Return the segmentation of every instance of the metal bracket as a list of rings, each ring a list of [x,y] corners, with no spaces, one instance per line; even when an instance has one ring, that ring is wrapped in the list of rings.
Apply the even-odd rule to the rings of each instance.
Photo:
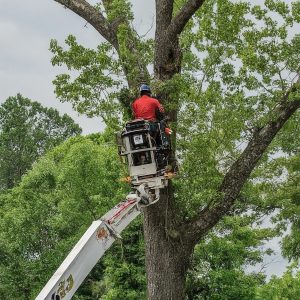
[[[142,183],[144,184],[139,185],[137,189],[137,194],[138,198],[141,198],[138,200],[138,204],[139,208],[142,208],[151,205],[155,203],[159,200],[159,193],[160,189],[158,188],[151,189],[146,183]],[[156,192],[152,193],[153,189]]]
[[[106,220],[103,220],[104,223],[111,235],[112,236],[117,240],[122,240],[122,238],[120,234],[110,225],[108,224]]]

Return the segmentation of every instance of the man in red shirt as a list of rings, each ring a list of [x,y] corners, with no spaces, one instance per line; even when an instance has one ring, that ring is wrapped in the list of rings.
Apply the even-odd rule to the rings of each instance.
[[[151,91],[149,86],[143,83],[140,87],[140,93],[141,97],[135,100],[132,105],[134,116],[136,119],[140,118],[154,122],[161,121],[157,119],[159,115],[163,115],[164,111],[163,107],[157,99],[151,97]],[[162,117],[159,118],[160,120]]]
[[[157,145],[160,145],[166,148],[170,147],[170,141],[165,132],[166,128],[166,124],[164,118],[164,108],[157,99],[151,97],[151,91],[149,86],[143,83],[140,87],[140,93],[141,97],[137,99],[133,102],[132,107],[135,119],[139,119],[140,118],[145,120],[150,121],[150,130],[151,134],[155,139],[157,141]],[[160,129],[159,131],[158,122],[160,125]],[[158,136],[158,131],[160,133]]]

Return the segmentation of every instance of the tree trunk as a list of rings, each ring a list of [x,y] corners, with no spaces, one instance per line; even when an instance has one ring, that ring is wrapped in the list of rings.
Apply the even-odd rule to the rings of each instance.
[[[181,300],[185,299],[185,294],[184,290],[186,274],[190,256],[192,251],[181,242],[181,238],[175,235],[170,234],[175,225],[176,218],[172,209],[169,195],[170,187],[161,192],[160,200],[156,204],[146,208],[144,216],[144,234],[145,238],[146,264],[148,288],[148,300]]]
[[[147,300],[185,300],[185,283],[186,275],[193,247],[188,247],[187,243],[183,243],[181,237],[175,234],[177,221],[174,206],[174,191],[170,182],[168,187],[160,191],[160,199],[157,203],[146,208],[144,212],[144,231],[147,279]],[[155,60],[154,64],[155,78],[161,81],[165,81],[169,80],[176,74],[180,72],[181,58],[181,54],[178,37],[166,41],[166,35],[162,32],[156,32],[155,55]],[[176,99],[171,99],[167,92],[157,93],[163,104],[172,103],[176,103]],[[176,124],[177,118],[177,108],[168,111],[168,116],[171,123]],[[175,148],[175,144],[173,140],[172,151],[172,158],[174,158]]]

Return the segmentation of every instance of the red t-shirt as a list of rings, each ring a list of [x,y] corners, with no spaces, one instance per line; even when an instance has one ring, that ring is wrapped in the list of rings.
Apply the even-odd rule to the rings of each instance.
[[[135,100],[132,105],[134,115],[136,119],[141,118],[146,120],[150,120],[155,121],[156,119],[156,112],[157,108],[160,112],[164,112],[163,106],[160,103],[157,99],[150,97],[146,95],[143,95],[143,96]]]

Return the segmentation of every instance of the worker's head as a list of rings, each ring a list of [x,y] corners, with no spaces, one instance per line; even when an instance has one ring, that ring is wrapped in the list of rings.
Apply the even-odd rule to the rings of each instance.
[[[140,94],[141,96],[146,95],[150,96],[151,95],[151,91],[149,86],[145,84],[142,84],[140,87]]]

